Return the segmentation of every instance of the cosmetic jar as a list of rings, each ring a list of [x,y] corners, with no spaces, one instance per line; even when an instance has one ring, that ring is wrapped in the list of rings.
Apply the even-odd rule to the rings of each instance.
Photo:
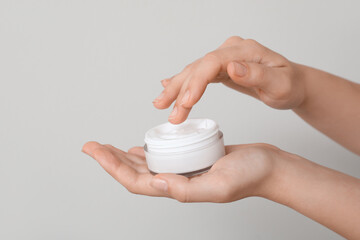
[[[168,122],[155,127],[146,132],[145,137],[145,144],[144,149],[149,170],[154,174],[159,173],[174,173],[186,176],[193,176],[205,172],[210,169],[213,164],[225,154],[223,137],[223,133],[219,130],[219,126],[215,121],[208,119],[187,119],[185,122],[175,125]]]

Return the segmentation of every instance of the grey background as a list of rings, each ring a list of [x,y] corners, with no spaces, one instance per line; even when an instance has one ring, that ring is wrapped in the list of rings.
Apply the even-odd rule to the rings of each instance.
[[[294,61],[313,66],[359,82],[359,4],[355,1],[180,1],[86,1],[72,0],[58,1],[0,0],[0,235],[0,239],[274,239],[342,239],[338,235],[288,208],[264,199],[251,198],[228,204],[182,204],[172,200],[132,195],[108,175],[96,162],[80,152],[82,146],[88,139],[112,144],[125,150],[135,145],[142,145],[145,130],[166,121],[170,110],[159,111],[152,107],[152,101],[162,89],[159,81],[178,72],[187,64],[217,47],[229,36],[236,35],[254,39]],[[219,85],[211,85],[191,113],[191,117],[207,117],[217,121],[224,133],[226,144],[257,142],[266,142],[356,177],[360,177],[360,163],[359,158],[312,128],[290,111],[274,110],[255,100]]]

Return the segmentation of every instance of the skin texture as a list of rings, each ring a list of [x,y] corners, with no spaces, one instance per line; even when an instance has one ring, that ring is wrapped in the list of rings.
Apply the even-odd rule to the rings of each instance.
[[[230,202],[253,196],[263,197],[287,206],[335,231],[348,239],[360,239],[360,180],[316,164],[296,155],[284,151],[274,146],[266,144],[253,144],[226,146],[226,155],[217,161],[207,173],[190,178],[174,174],[150,174],[146,164],[143,147],[135,147],[126,152],[107,144],[103,145],[96,142],[88,142],[83,147],[83,152],[94,158],[107,172],[132,193],[146,195],[172,198],[182,202]],[[166,109],[175,101],[173,110],[169,117],[169,121],[175,124],[183,122],[187,117],[191,109],[202,96],[209,83],[221,83],[233,89],[256,98],[273,108],[280,109],[290,109],[314,127],[355,153],[360,154],[360,130],[358,126],[360,121],[360,85],[322,71],[294,63],[253,40],[245,40],[239,37],[230,37],[219,48],[190,64],[180,73],[161,82],[165,90],[153,101],[155,108]]]
[[[291,109],[308,123],[342,145],[355,153],[360,155],[360,127],[356,127],[360,121],[360,85],[322,71],[290,62],[282,56],[274,52],[255,41],[238,37],[229,37],[219,48],[190,64],[181,72],[171,78],[162,81],[164,88],[163,92],[152,102],[157,109],[166,109],[174,102],[174,108],[169,117],[170,122],[176,124],[183,122],[196,102],[200,99],[208,84],[220,82],[231,88],[256,98],[275,109]]]
[[[336,171],[323,167],[298,156],[281,150],[268,144],[253,144],[226,146],[226,155],[217,161],[207,173],[190,178],[174,174],[162,174],[152,175],[147,168],[143,147],[133,147],[127,153],[108,144],[104,145],[94,142],[87,142],[83,148],[83,152],[94,158],[107,172],[132,193],[153,196],[173,198],[181,202],[214,202],[219,203],[230,202],[253,196],[263,197],[287,206],[318,222],[349,239],[360,239],[360,180]]]
[[[143,194],[151,196],[160,196],[173,198],[181,202],[228,202],[237,200],[246,197],[260,194],[258,190],[260,183],[266,183],[265,179],[272,173],[273,165],[270,163],[275,156],[278,149],[273,146],[265,144],[254,144],[231,146],[226,146],[226,156],[218,160],[209,171],[201,175],[190,178],[174,174],[158,174],[154,177],[148,170],[145,158],[143,147],[133,147],[127,153],[110,145],[102,145],[96,142],[89,142],[83,146],[83,152],[96,159],[105,170],[131,192],[137,194]],[[237,191],[237,189],[243,189],[243,191]]]

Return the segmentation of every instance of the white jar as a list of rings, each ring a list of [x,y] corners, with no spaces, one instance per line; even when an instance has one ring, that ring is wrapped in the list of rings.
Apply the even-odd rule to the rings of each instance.
[[[145,137],[145,144],[144,149],[149,170],[153,173],[174,173],[189,176],[196,175],[205,172],[210,169],[213,164],[225,154],[223,138],[223,135],[218,126],[213,120],[207,119],[187,119],[185,122],[175,125],[168,122],[155,127],[146,132]]]

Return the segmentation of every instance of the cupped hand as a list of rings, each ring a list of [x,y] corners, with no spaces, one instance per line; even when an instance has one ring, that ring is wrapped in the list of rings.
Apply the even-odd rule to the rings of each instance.
[[[173,198],[181,202],[229,202],[252,196],[265,196],[270,189],[269,184],[274,172],[276,159],[281,155],[281,150],[271,145],[265,144],[253,144],[226,146],[226,155],[217,161],[208,172],[189,178],[180,175],[165,173],[153,175],[149,172],[146,162],[143,147],[135,147],[126,152],[107,144],[103,145],[96,142],[88,142],[83,147],[83,152],[94,158],[105,170],[129,191],[136,194]]]
[[[278,109],[292,109],[298,107],[304,100],[305,96],[305,88],[301,79],[301,72],[296,64],[292,63],[278,53],[274,52],[255,41],[250,39],[243,39],[239,37],[230,37],[217,49],[207,54],[203,57],[190,64],[181,72],[172,77],[161,81],[164,88],[163,92],[153,101],[155,107],[161,109],[168,108],[175,101],[174,107],[169,117],[170,122],[176,124],[184,122],[194,104],[199,101],[209,83],[220,82],[231,88],[254,97],[262,101],[271,107]]]

